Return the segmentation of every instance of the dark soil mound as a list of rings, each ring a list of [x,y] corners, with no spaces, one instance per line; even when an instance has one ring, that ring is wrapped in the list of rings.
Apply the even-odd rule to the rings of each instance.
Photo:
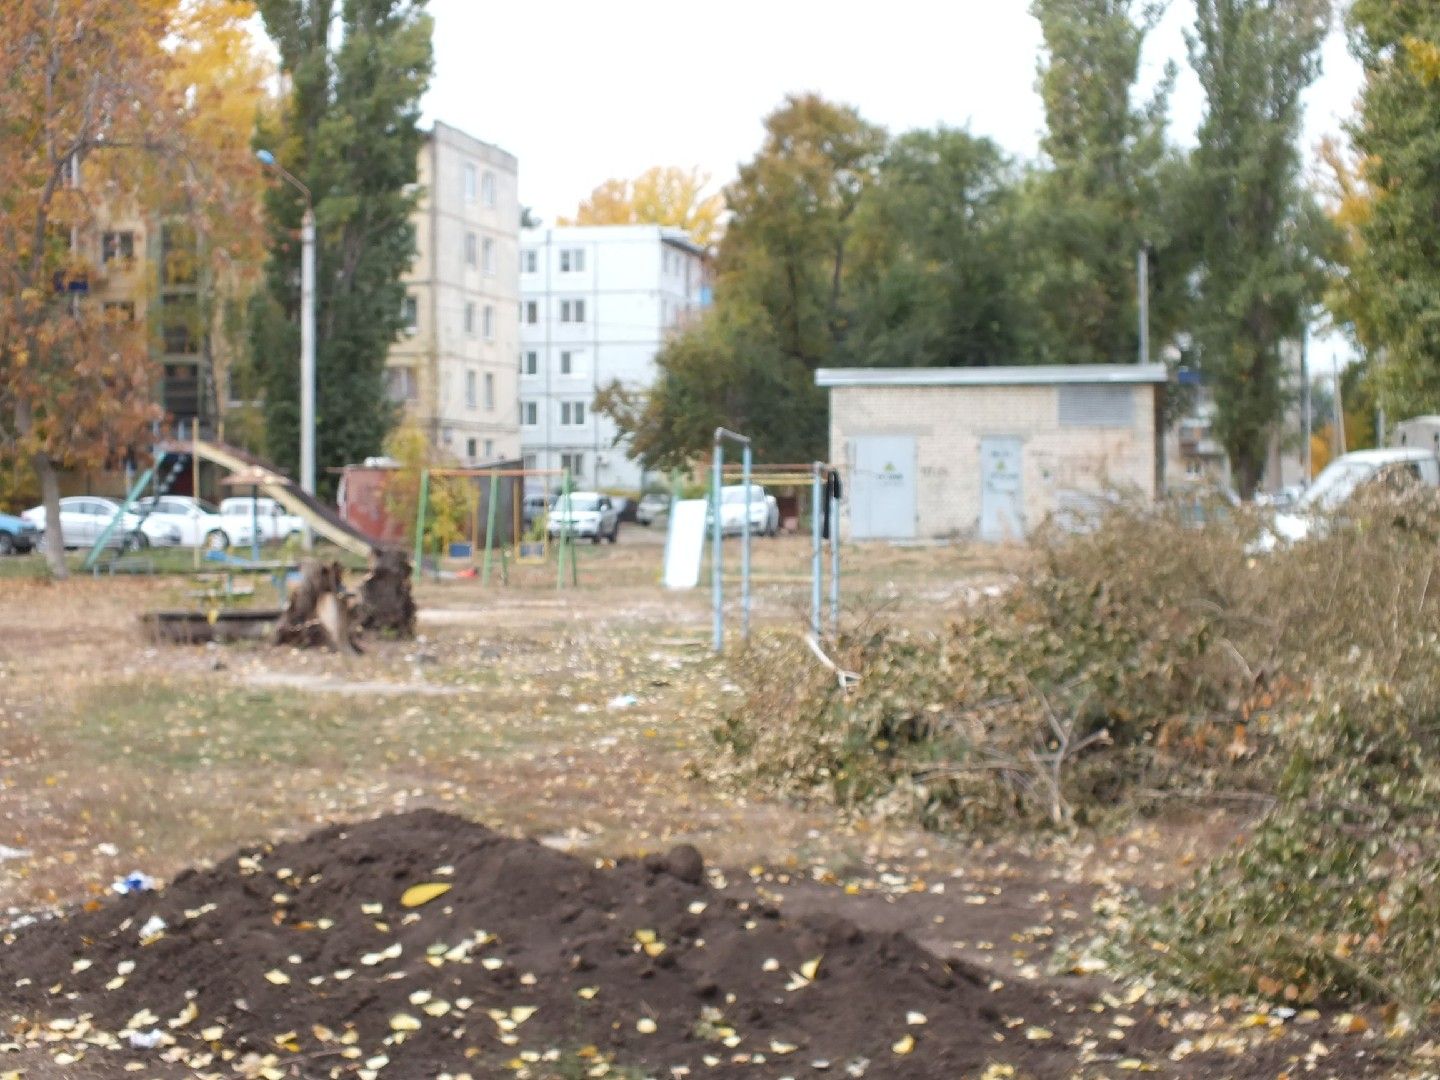
[[[17,1020],[44,1024],[85,1053],[85,1068],[140,1059],[195,1075],[438,1077],[602,1075],[603,1063],[614,1062],[610,1075],[779,1076],[814,1074],[952,1078],[977,1072],[992,1060],[1006,1060],[1040,1077],[1065,1072],[1067,1033],[1052,1022],[1068,1008],[1023,986],[999,986],[977,970],[942,961],[903,935],[865,933],[844,919],[813,915],[793,921],[761,903],[717,894],[706,881],[695,849],[601,866],[443,814],[424,811],[323,830],[301,841],[239,852],[211,870],[184,872],[161,892],[128,896],[14,933],[0,952],[0,1006]],[[451,888],[414,908],[401,903],[408,889],[430,883]],[[130,1032],[161,1033],[158,1048],[132,1050]],[[1051,1016],[1054,1036],[1024,1027]]]

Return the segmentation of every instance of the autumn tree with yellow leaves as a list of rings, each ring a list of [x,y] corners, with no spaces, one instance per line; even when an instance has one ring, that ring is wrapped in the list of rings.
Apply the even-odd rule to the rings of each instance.
[[[711,177],[702,170],[655,166],[632,180],[610,179],[595,188],[573,216],[559,219],[561,225],[653,224],[682,228],[699,245],[709,247],[720,239],[725,202],[721,192],[710,191]]]
[[[108,316],[87,296],[100,214],[124,204],[189,220],[197,235],[208,238],[207,257],[242,262],[252,258],[243,249],[254,232],[247,178],[254,173],[236,114],[223,112],[239,106],[209,81],[230,70],[223,55],[217,57],[213,35],[233,43],[252,9],[233,0],[12,0],[0,24],[0,184],[6,196],[0,203],[0,458],[33,468],[47,509],[47,554],[56,577],[65,573],[58,505],[61,470],[105,467],[146,448],[148,425],[159,417],[152,395],[154,375],[144,329]]]

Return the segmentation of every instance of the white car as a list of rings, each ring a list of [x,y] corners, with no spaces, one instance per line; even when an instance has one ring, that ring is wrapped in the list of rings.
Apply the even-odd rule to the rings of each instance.
[[[288,513],[275,499],[266,497],[235,496],[224,499],[219,506],[219,514],[226,524],[227,530],[244,531],[247,537],[253,522],[258,528],[261,542],[280,541],[302,534],[305,524],[299,516]]]
[[[60,521],[65,548],[88,548],[93,546],[120,512],[120,504],[110,499],[97,496],[71,496],[60,499]],[[175,543],[173,530],[159,522],[143,522],[135,513],[126,513],[108,535],[106,547],[126,550]],[[45,533],[47,516],[43,505],[22,511],[20,517],[34,526],[40,533]]]
[[[1416,448],[1392,448],[1356,451],[1337,458],[1328,465],[1299,499],[1293,512],[1276,513],[1271,527],[1255,540],[1249,549],[1253,552],[1268,552],[1283,544],[1300,542],[1314,534],[1326,515],[1335,511],[1364,484],[1392,476],[1399,476],[1428,487],[1440,487],[1440,460],[1432,451]]]
[[[553,539],[567,533],[574,537],[587,538],[597,545],[603,537],[613,544],[618,539],[619,517],[609,496],[596,492],[573,492],[566,496],[557,496],[548,515],[548,532]]]
[[[248,520],[242,525],[224,520],[212,504],[189,496],[165,495],[146,497],[137,502],[137,513],[142,515],[146,524],[155,523],[157,527],[165,529],[172,538],[169,542],[182,547],[203,547],[209,550],[222,551],[233,545],[243,545],[251,542],[252,530]]]
[[[749,499],[750,532],[755,535],[773,536],[778,532],[780,517],[777,499],[767,494],[761,485],[751,483]],[[720,509],[722,534],[737,535],[743,532],[746,513],[746,490],[744,484],[721,487]],[[713,528],[713,515],[709,519]]]

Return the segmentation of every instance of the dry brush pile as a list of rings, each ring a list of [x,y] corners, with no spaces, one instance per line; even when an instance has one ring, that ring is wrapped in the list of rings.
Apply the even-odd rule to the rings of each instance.
[[[833,659],[860,678],[850,687],[793,640],[767,639],[745,661],[745,698],[716,731],[721,751],[707,771],[717,780],[829,800],[855,812],[903,816],[931,827],[1076,826],[1177,798],[1220,798],[1261,811],[1245,840],[1162,906],[1110,927],[1129,952],[1170,980],[1211,990],[1257,993],[1293,1002],[1339,997],[1391,1001],[1415,1014],[1440,998],[1440,820],[1440,582],[1431,582],[1440,554],[1440,503],[1426,491],[1376,492],[1354,501],[1314,539],[1267,555],[1251,551],[1263,523],[1242,514],[1198,528],[1164,510],[1122,508],[1085,535],[1048,535],[1039,540],[1037,568],[1003,595],[959,613],[940,634],[890,624],[840,642]]]

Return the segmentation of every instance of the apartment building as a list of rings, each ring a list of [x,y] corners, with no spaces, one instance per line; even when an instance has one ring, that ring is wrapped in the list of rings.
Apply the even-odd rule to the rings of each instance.
[[[577,487],[638,490],[644,482],[643,467],[628,455],[611,420],[594,414],[595,392],[614,381],[632,389],[644,391],[654,383],[656,355],[666,339],[702,308],[708,297],[706,253],[683,230],[653,225],[568,226],[522,230],[520,245],[520,323],[518,415],[522,455],[528,468],[569,469]]]
[[[417,419],[439,449],[468,466],[518,458],[520,447],[515,404],[517,393],[519,221],[517,161],[514,156],[446,124],[436,122],[421,151],[418,171],[422,194],[415,218],[418,253],[407,281],[406,330],[387,358],[387,386],[390,397]]]

